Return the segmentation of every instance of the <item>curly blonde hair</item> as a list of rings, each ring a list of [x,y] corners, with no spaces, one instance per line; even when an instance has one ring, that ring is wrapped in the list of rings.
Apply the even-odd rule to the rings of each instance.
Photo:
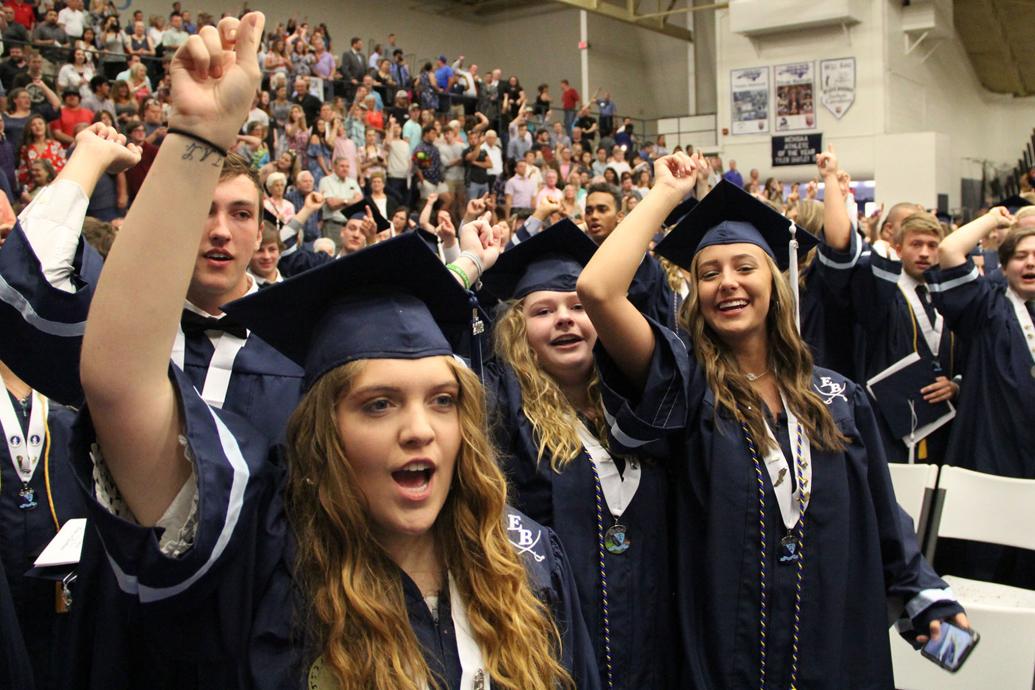
[[[576,430],[579,421],[577,411],[554,380],[542,370],[537,355],[528,342],[522,300],[510,300],[505,305],[502,316],[497,321],[494,332],[494,349],[499,359],[513,370],[520,384],[522,399],[522,411],[532,425],[538,445],[538,462],[548,453],[552,470],[559,473],[582,453],[583,445]],[[594,367],[588,386],[589,397],[594,413],[593,425],[595,433],[606,447],[606,436],[600,429],[603,416],[598,373]]]
[[[299,545],[294,569],[307,606],[301,613],[310,661],[319,656],[343,689],[392,688],[410,690],[440,686],[441,679],[433,679],[408,619],[399,571],[372,534],[367,504],[345,455],[336,420],[336,405],[348,392],[365,363],[347,363],[321,377],[305,395],[288,424],[289,475],[286,508]],[[480,647],[494,688],[546,690],[574,685],[559,659],[560,635],[547,608],[533,593],[524,565],[507,538],[504,523],[506,484],[485,432],[484,393],[477,376],[451,359],[446,359],[459,384],[458,417],[462,440],[449,495],[434,525],[436,540],[463,601],[473,634]]]
[[[812,389],[813,359],[808,347],[801,338],[794,321],[793,298],[786,279],[768,254],[762,254],[772,276],[772,295],[766,321],[769,340],[770,365],[790,408],[798,417],[812,445],[822,450],[836,451],[845,448],[847,439],[840,431],[826,406]],[[737,422],[746,424],[749,433],[757,447],[765,451],[776,446],[767,432],[764,414],[765,404],[737,365],[732,352],[702,316],[698,290],[693,289],[683,305],[679,315],[679,324],[691,337],[696,360],[704,369],[708,383],[715,396],[716,407],[727,411]],[[696,254],[691,267],[691,283],[696,286],[699,280],[700,254]]]

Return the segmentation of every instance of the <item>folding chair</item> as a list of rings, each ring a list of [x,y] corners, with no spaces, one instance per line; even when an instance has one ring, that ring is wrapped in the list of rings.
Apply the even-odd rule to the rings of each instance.
[[[889,463],[889,469],[897,501],[913,520],[918,538],[922,544],[929,520],[938,474],[938,466],[931,464],[915,464]]]
[[[965,608],[972,625],[981,635],[981,640],[962,669],[957,674],[950,674],[923,658],[892,630],[891,638],[896,687],[905,690],[992,688],[996,690],[1032,690],[1035,673],[1035,591],[945,575],[945,579]],[[946,465],[941,470],[937,488],[944,491],[944,500],[939,518],[933,527],[937,536],[1004,545],[1035,550],[1035,481],[994,476]]]

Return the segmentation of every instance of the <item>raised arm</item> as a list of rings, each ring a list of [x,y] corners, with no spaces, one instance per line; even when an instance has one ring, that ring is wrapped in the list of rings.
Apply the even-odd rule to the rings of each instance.
[[[644,384],[655,345],[654,335],[646,319],[627,298],[628,289],[655,233],[675,206],[695,188],[699,161],[680,152],[655,161],[655,186],[600,246],[578,280],[577,289],[581,301],[596,329],[601,343],[629,381],[639,387]]]
[[[838,178],[838,162],[833,146],[829,144],[827,152],[818,154],[816,161],[820,176],[824,183],[824,241],[833,248],[839,251],[847,251],[850,244],[852,227],[845,204],[845,199]]]
[[[205,27],[178,49],[170,66],[173,110],[170,125],[194,136],[170,133],[159,152],[113,248],[96,291],[84,339],[81,376],[92,419],[108,467],[122,495],[140,525],[154,525],[192,473],[177,442],[181,424],[178,401],[168,376],[169,358],[196,257],[200,234],[205,225],[224,157],[214,147],[230,148],[247,114],[260,78],[256,51],[264,23],[261,13],[250,13],[241,20],[225,17],[217,27]]]
[[[949,235],[939,244],[939,267],[944,270],[960,266],[966,262],[966,257],[972,249],[996,227],[1007,227],[1013,222],[1013,218],[1005,207],[993,207],[989,212],[965,225]]]

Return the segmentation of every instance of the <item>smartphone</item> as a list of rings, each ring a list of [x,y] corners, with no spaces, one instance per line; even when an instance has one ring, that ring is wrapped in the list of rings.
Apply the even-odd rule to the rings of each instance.
[[[947,671],[954,673],[960,669],[980,639],[979,635],[974,629],[967,630],[959,627],[948,621],[941,621],[941,633],[938,640],[929,640],[920,651],[922,655]]]

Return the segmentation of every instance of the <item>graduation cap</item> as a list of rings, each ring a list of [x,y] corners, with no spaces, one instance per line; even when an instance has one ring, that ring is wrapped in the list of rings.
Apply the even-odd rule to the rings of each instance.
[[[1006,197],[994,205],[997,206],[1004,206],[1010,213],[1014,213],[1021,208],[1034,205],[1030,201],[1022,196],[1016,194]]]
[[[697,252],[711,245],[746,243],[757,245],[772,257],[782,271],[790,267],[790,242],[796,239],[798,260],[803,259],[818,242],[817,238],[772,208],[726,180],[722,180],[678,222],[665,239],[655,247],[655,252],[688,271]]]
[[[663,224],[666,228],[671,227],[679,223],[699,202],[695,197],[688,197],[679,203],[666,218]]]
[[[363,199],[342,209],[343,216],[350,220],[354,218],[365,219],[366,215],[366,209],[369,208],[378,232],[390,229],[392,225],[380,212],[376,205],[365,196]]]
[[[453,343],[459,343],[472,323],[471,301],[467,293],[418,236],[408,233],[294,276],[269,288],[226,305],[224,311],[304,369],[303,389],[308,390],[323,374],[350,361],[375,358],[411,359],[454,354]],[[405,265],[406,271],[394,270]]]
[[[596,244],[569,219],[564,219],[501,254],[495,265],[482,275],[482,282],[487,290],[500,299],[520,299],[533,292],[542,290],[562,292],[573,292],[579,275],[596,250]]]

